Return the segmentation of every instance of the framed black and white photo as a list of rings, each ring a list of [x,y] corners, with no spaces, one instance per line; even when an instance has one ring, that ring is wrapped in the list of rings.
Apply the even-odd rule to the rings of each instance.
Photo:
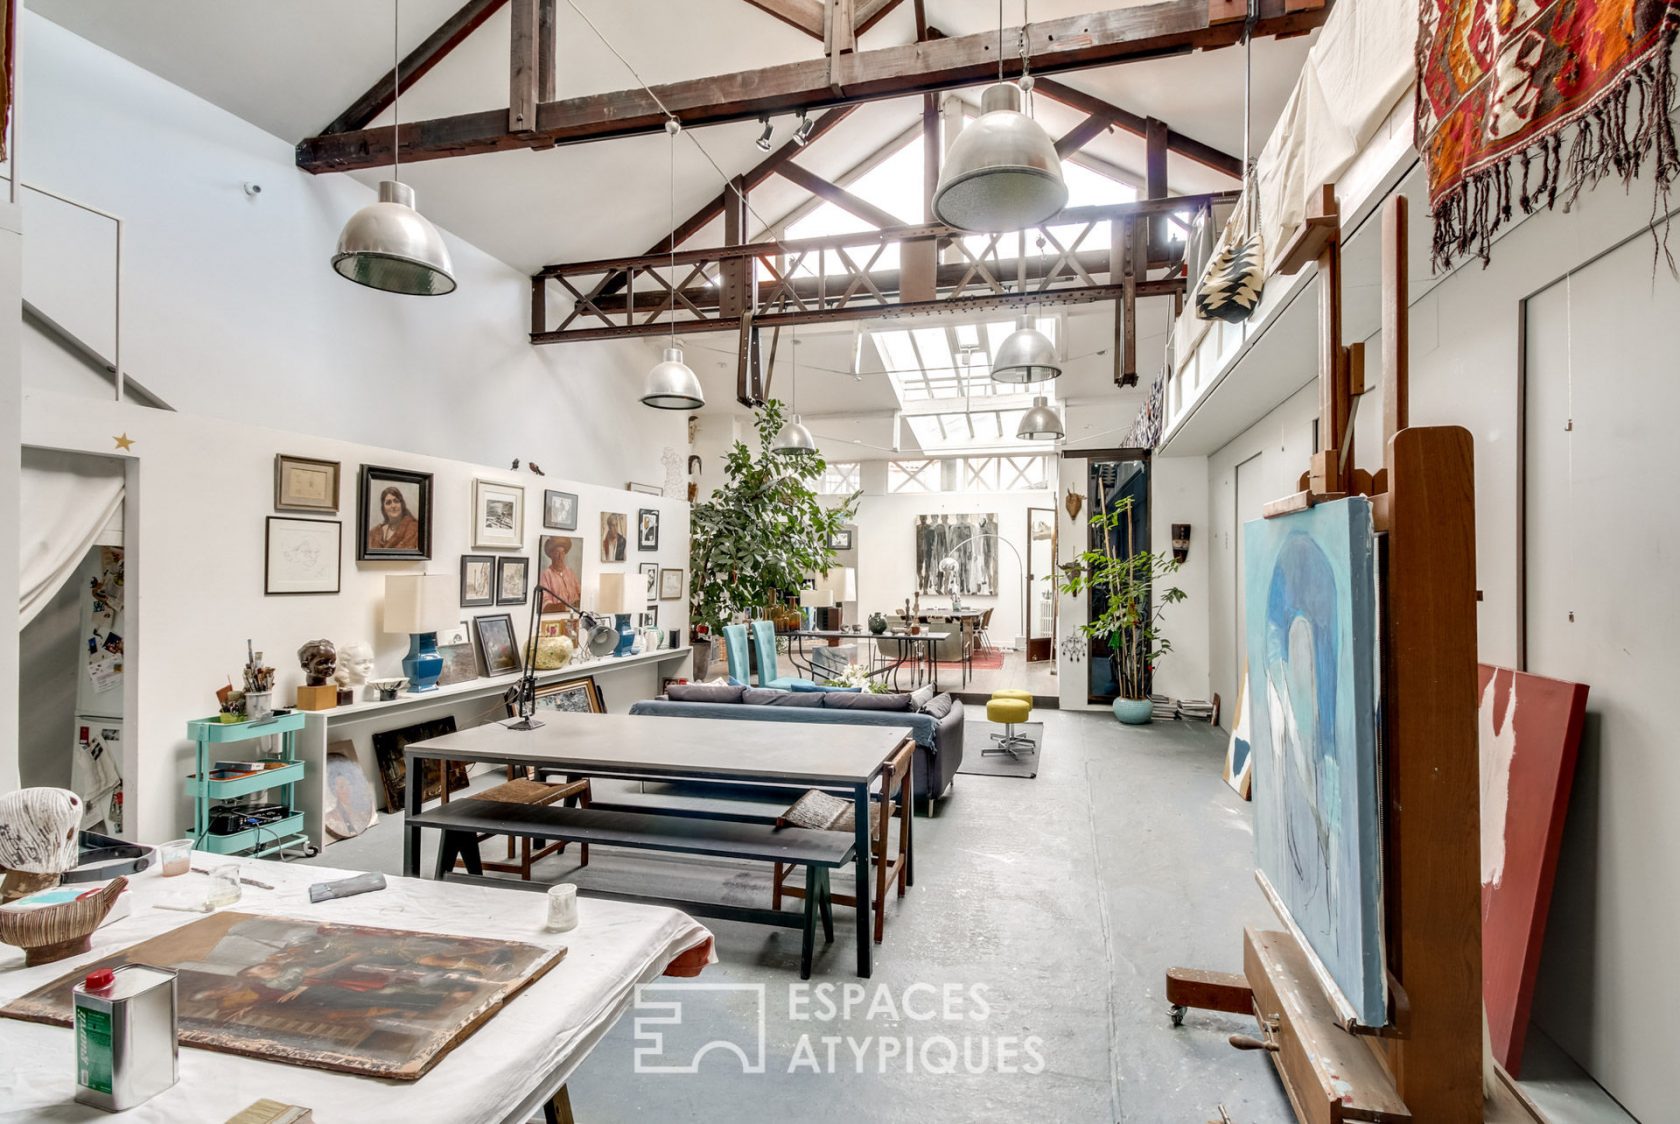
[[[461,585],[460,604],[462,608],[489,606],[495,604],[496,582],[496,557],[488,555],[462,555],[461,560]]]
[[[357,560],[427,560],[431,559],[433,474],[363,464],[360,468],[358,483]]]
[[[342,525],[340,521],[271,516],[267,518],[266,539],[265,594],[335,594],[340,592]]]
[[[339,509],[340,479],[340,462],[277,454],[275,460],[275,491],[274,506],[276,510],[312,513],[337,513]]]
[[[679,568],[664,568],[660,572],[658,599],[663,601],[668,600],[680,600],[683,595],[683,589],[684,571]]]
[[[493,677],[520,671],[522,666],[510,613],[474,617],[473,624],[484,666],[484,675]]]
[[[828,541],[829,549],[837,551],[848,551],[853,549],[853,531],[848,528],[834,531],[830,535]]]
[[[647,600],[651,602],[656,599],[659,576],[659,568],[657,563],[641,563],[638,568],[647,583]]]
[[[556,490],[545,490],[543,518],[545,528],[557,530],[576,530],[578,523],[578,495]]]
[[[474,479],[472,494],[473,529],[471,546],[475,549],[520,549],[523,545],[524,511],[524,491],[523,486],[479,479]]]
[[[529,558],[522,557],[502,557],[497,559],[496,594],[496,604],[501,605],[525,604],[529,588]]]
[[[650,551],[659,549],[660,511],[653,509],[639,509],[637,527],[637,546],[639,551]]]
[[[658,628],[658,605],[653,605],[639,614],[637,628]]]

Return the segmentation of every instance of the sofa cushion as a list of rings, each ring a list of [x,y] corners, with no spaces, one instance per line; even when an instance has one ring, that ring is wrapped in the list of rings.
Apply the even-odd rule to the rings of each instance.
[[[673,683],[668,686],[666,694],[672,701],[729,704],[741,703],[744,688],[725,684],[683,684]]]
[[[923,712],[928,704],[935,696],[936,690],[932,684],[928,684],[916,689],[911,694],[910,709],[915,712]]]
[[[825,695],[825,707],[829,709],[894,712],[910,712],[910,696],[906,694],[882,694],[862,692],[864,693],[844,694],[836,693]]]
[[[937,720],[943,720],[950,712],[955,701],[949,692],[939,694],[931,699],[921,708],[920,712]]]
[[[823,707],[823,698],[822,694],[765,688],[748,688],[742,694],[740,701],[745,705],[795,707]]]

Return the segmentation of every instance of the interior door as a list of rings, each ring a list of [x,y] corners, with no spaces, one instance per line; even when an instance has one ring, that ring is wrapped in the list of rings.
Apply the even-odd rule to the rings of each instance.
[[[1026,582],[1028,601],[1026,616],[1027,662],[1039,662],[1053,659],[1055,653],[1058,601],[1055,584],[1057,548],[1057,522],[1054,508],[1029,508],[1027,512],[1028,545]]]

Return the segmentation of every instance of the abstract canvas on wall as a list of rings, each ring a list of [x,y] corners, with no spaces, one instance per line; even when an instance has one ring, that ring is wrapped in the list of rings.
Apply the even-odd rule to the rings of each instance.
[[[996,514],[922,515],[916,518],[915,529],[917,590],[921,594],[994,596],[998,588],[998,520]],[[941,566],[949,558],[951,566]]]
[[[1237,709],[1237,718],[1231,729],[1223,775],[1225,782],[1245,800],[1252,799],[1252,746],[1250,704],[1246,669],[1239,690],[1239,701]]]
[[[1374,537],[1369,500],[1355,496],[1279,518],[1245,524],[1244,557],[1257,864],[1270,893],[1360,1023],[1376,1026],[1387,1022],[1380,860],[1381,823],[1377,773],[1379,653]]]
[[[1480,669],[1478,740],[1481,771],[1481,874],[1483,991],[1494,1057],[1514,1076],[1519,1072],[1584,717],[1588,686],[1481,664]]]

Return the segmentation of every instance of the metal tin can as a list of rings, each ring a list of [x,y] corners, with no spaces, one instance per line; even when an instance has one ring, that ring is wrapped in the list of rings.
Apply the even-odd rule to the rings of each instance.
[[[74,1019],[77,1053],[76,1101],[110,1111],[121,1111],[139,1105],[178,1082],[177,972],[144,965],[126,965],[111,969],[96,969],[73,988]]]

